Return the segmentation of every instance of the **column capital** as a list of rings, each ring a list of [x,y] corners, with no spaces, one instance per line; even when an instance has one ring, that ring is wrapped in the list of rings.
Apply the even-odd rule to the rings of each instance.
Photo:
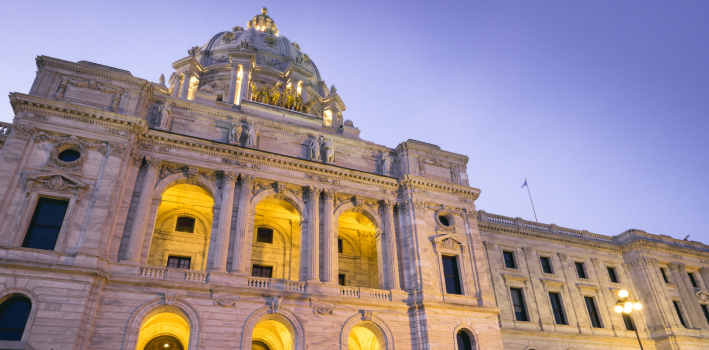
[[[686,264],[682,263],[675,262],[671,262],[666,265],[672,270],[679,270],[685,268]]]
[[[254,181],[255,177],[253,175],[245,174],[241,174],[239,180],[239,182],[243,185],[251,185]]]
[[[336,193],[334,190],[330,189],[323,189],[321,192],[325,199],[329,199],[331,200],[335,198]]]
[[[384,209],[389,210],[393,210],[393,208],[396,204],[396,202],[391,200],[386,199],[380,201],[380,204]]]
[[[242,65],[237,62],[230,62],[230,67],[231,65],[232,70],[237,71],[240,67]]]
[[[162,164],[162,160],[158,158],[149,156],[145,156],[145,162],[148,170],[158,170]]]
[[[560,252],[558,253],[557,254],[560,259],[562,263],[566,261],[567,261],[568,257],[569,256],[565,253]]]
[[[253,69],[252,68],[250,64],[243,64],[239,65],[241,66],[244,72],[245,73],[249,72]]]
[[[131,165],[134,166],[140,166],[142,163],[143,157],[138,154],[134,152],[131,152],[130,155],[131,160]]]
[[[308,186],[307,187],[309,197],[318,196],[321,194],[322,190],[314,186],[310,185]]]
[[[222,179],[224,182],[225,183],[232,183],[232,184],[236,182],[238,178],[239,175],[240,174],[229,171],[224,171],[222,175]]]
[[[703,267],[698,270],[698,271],[701,275],[706,276],[708,276],[709,274],[709,268],[705,267]]]

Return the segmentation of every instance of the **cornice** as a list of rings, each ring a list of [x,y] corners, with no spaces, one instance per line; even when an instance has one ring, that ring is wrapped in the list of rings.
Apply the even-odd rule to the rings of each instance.
[[[148,81],[145,79],[133,77],[131,75],[131,79],[127,79],[125,74],[116,73],[112,74],[105,70],[98,68],[92,68],[97,70],[101,70],[101,73],[97,72],[86,66],[76,63],[62,60],[47,56],[38,56],[36,59],[38,68],[42,68],[45,66],[50,66],[95,76],[136,86],[142,88]]]
[[[413,151],[426,154],[437,157],[447,159],[453,159],[467,166],[469,159],[467,156],[451,152],[440,150],[435,150],[427,148],[419,147],[411,144],[406,142],[403,142],[398,145],[395,150],[398,154],[400,150]]]
[[[407,187],[419,189],[430,190],[437,192],[442,192],[460,196],[474,200],[478,198],[481,192],[479,189],[463,185],[460,185],[426,178],[414,175],[407,174],[402,176],[398,179],[402,187]]]
[[[588,247],[596,249],[602,249],[611,251],[621,253],[621,247],[616,245],[599,243],[592,241],[579,240],[579,239],[561,235],[547,234],[541,232],[528,230],[510,226],[496,224],[494,223],[478,220],[478,227],[481,229],[493,230],[499,232],[522,235],[562,243]]]
[[[635,251],[644,249],[648,249],[664,251],[672,253],[677,253],[684,254],[701,258],[705,259],[709,259],[709,253],[687,248],[683,248],[670,245],[665,243],[652,241],[639,238],[637,238],[621,246],[623,253]]]

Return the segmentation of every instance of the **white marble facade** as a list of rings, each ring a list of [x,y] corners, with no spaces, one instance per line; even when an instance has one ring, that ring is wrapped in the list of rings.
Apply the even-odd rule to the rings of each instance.
[[[173,64],[175,72],[157,83],[132,76],[128,71],[85,61],[75,63],[44,56],[37,57],[37,76],[28,94],[10,93],[15,120],[0,127],[0,301],[17,294],[28,298],[32,306],[21,341],[0,342],[0,349],[145,349],[154,337],[172,336],[186,349],[458,349],[456,334],[464,331],[471,339],[471,349],[635,349],[639,342],[613,310],[616,290],[627,289],[646,306],[634,316],[644,349],[709,349],[709,326],[701,305],[709,303],[709,246],[631,230],[611,237],[490,214],[474,209],[480,190],[470,186],[465,166],[470,158],[412,139],[393,149],[361,139],[352,121],[343,119],[345,105],[333,86],[328,88],[311,58],[294,42],[283,36],[265,10],[246,24],[220,33]],[[53,250],[24,247],[39,199],[57,199],[68,203]],[[457,258],[458,295],[446,289],[442,258]],[[508,288],[522,288],[529,321],[516,321]],[[555,324],[547,294],[552,290],[560,293],[569,325]],[[602,327],[591,327],[583,296],[596,298]],[[184,268],[166,267],[171,256],[187,258]],[[516,268],[505,268],[502,253],[513,252]],[[554,272],[542,272],[539,257],[550,258]],[[583,262],[589,276],[579,278],[573,263]],[[63,161],[64,150],[78,151],[78,160]],[[672,302],[680,304],[686,325],[681,325]],[[617,271],[618,283],[609,281],[607,267]],[[264,267],[272,277],[253,276]],[[659,268],[664,268],[669,280],[664,283]],[[687,274],[694,274],[695,288]]]

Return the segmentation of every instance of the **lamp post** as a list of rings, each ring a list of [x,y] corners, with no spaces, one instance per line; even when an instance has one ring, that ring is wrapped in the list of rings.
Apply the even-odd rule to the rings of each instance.
[[[638,310],[642,309],[642,304],[639,303],[637,299],[633,302],[628,300],[629,292],[626,290],[621,290],[617,293],[619,298],[615,307],[615,311],[618,313],[624,313],[628,314],[631,319],[633,323],[633,327],[640,346],[640,349],[643,350],[643,348],[638,334],[637,327],[634,323],[631,313],[634,310]]]

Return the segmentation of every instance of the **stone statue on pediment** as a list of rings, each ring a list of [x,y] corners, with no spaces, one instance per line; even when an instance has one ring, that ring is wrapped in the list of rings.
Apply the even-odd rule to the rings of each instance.
[[[316,139],[314,139],[310,141],[309,150],[310,148],[310,159],[313,160],[321,160],[320,147],[320,141]]]
[[[160,127],[164,129],[167,128],[167,125],[169,117],[171,113],[171,106],[169,102],[164,103],[160,108],[159,106],[160,122]]]
[[[383,175],[390,175],[390,171],[392,160],[392,158],[388,155],[384,155],[382,160],[381,161],[381,170]]]
[[[332,138],[329,138],[329,139],[323,142],[323,147],[325,151],[326,158],[326,162],[329,163],[335,163],[335,146],[333,142],[332,143]]]
[[[166,86],[165,79],[165,78],[164,74],[161,74],[159,78],[159,84],[163,86]]]

